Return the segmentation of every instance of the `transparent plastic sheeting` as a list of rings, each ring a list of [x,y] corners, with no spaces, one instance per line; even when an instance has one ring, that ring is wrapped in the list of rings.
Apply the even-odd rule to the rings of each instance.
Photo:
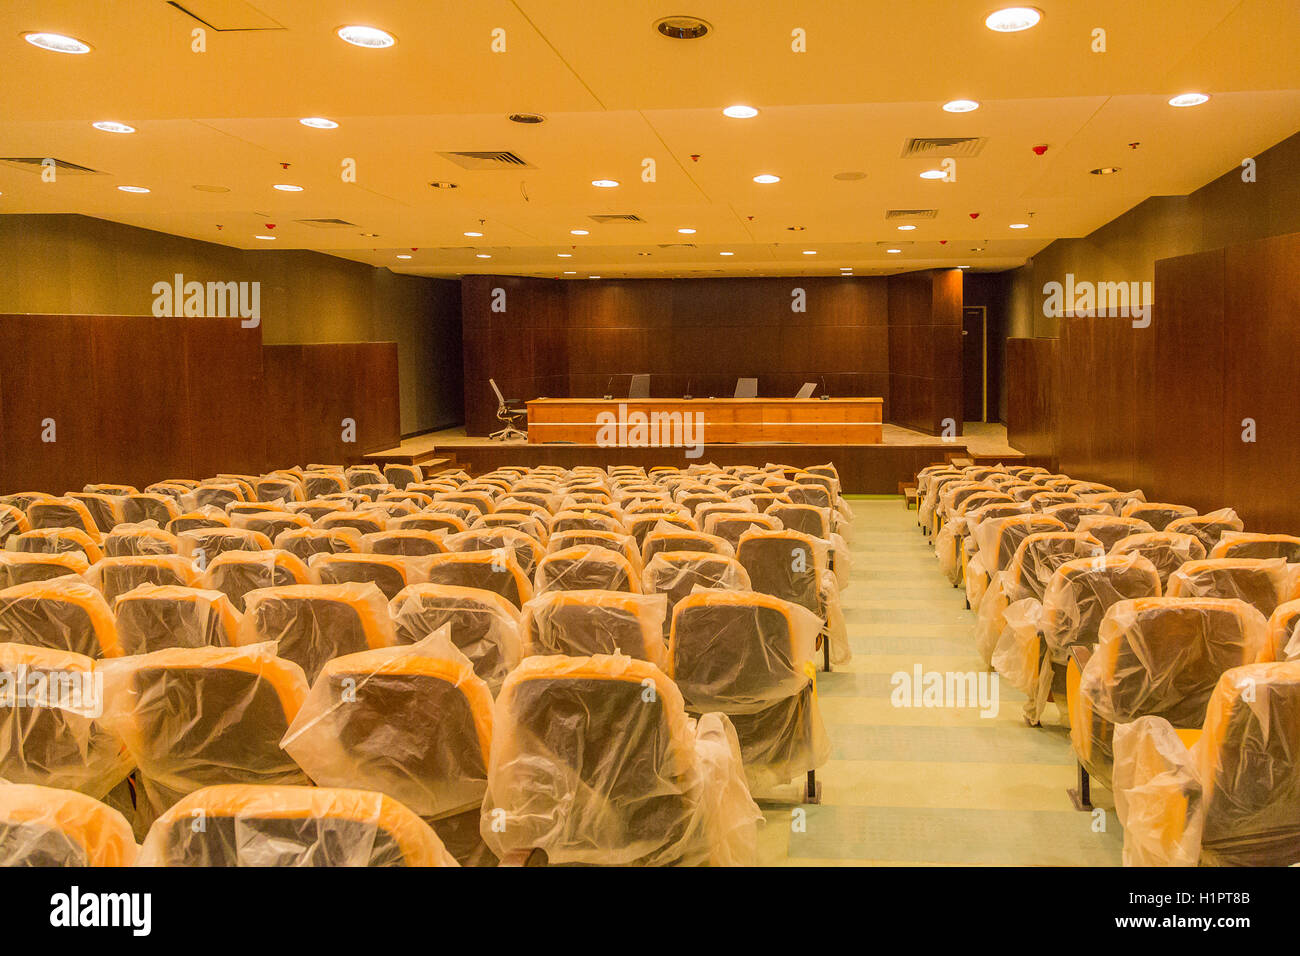
[[[587,658],[529,657],[508,675],[496,705],[488,790],[481,820],[481,836],[498,858],[540,847],[552,862],[615,865],[705,864],[754,865],[756,856],[756,827],[761,814],[747,791],[736,732],[723,714],[706,714],[697,721],[687,718],[679,688],[651,663],[622,656],[599,655]]]
[[[153,823],[136,859],[139,866],[193,867],[216,866],[269,867],[292,866],[304,867],[459,866],[430,826],[396,800],[375,791],[294,786],[254,786],[228,785],[208,787],[186,796]],[[204,828],[193,827],[194,818],[202,816]]]
[[[0,753],[0,779],[10,782],[76,790],[98,799],[105,797],[132,770],[133,760],[102,718],[105,695],[96,663],[84,655],[38,647],[0,642],[0,740],[5,741]]]
[[[0,867],[118,867],[131,865],[136,856],[137,848],[130,824],[118,811],[87,795],[66,789],[0,781]]]
[[[125,654],[143,654],[171,647],[232,646],[237,645],[241,616],[221,591],[196,588],[142,584],[117,598],[115,609],[118,642]]]
[[[520,621],[523,657],[561,654],[575,657],[599,654],[621,654],[651,662],[663,669],[667,662],[663,633],[669,600],[665,594],[638,594],[602,590],[548,591],[524,604]]]
[[[829,744],[816,699],[815,646],[822,622],[806,609],[763,593],[702,589],[678,602],[669,645],[669,676],[675,680],[691,713],[718,711],[728,715],[736,727],[751,788],[762,791],[822,765],[829,756]]]
[[[1114,729],[1114,789],[1117,813],[1124,829],[1123,863],[1129,866],[1288,866],[1300,858],[1300,734],[1300,662],[1250,664],[1228,670],[1220,678],[1212,694],[1200,733],[1180,735],[1174,724],[1162,717],[1145,716]]]
[[[117,631],[110,605],[98,590],[76,577],[60,577],[17,585],[0,591],[0,641],[48,648],[82,654],[95,659],[120,656],[125,652],[117,640]]]
[[[1081,673],[1077,694],[1069,700],[1072,743],[1081,764],[1105,785],[1110,785],[1113,727],[1145,716],[1162,716],[1179,729],[1201,727],[1209,697],[1223,671],[1255,661],[1266,641],[1267,622],[1258,611],[1244,602],[1229,599],[1164,597],[1121,601],[1113,606],[1101,621],[1098,646]]]
[[[480,589],[448,585],[419,584],[406,586],[389,604],[389,613],[394,623],[398,643],[416,644],[444,625],[450,625],[450,636],[459,650],[470,660],[478,676],[484,679],[495,695],[507,673],[520,661],[519,610],[501,595]]]
[[[1283,559],[1218,558],[1186,562],[1169,576],[1166,592],[1169,596],[1236,598],[1255,606],[1266,616],[1271,615],[1278,605],[1296,597],[1297,580],[1300,575],[1300,565],[1290,565]]]
[[[1300,598],[1279,605],[1270,617],[1268,623],[1268,635],[1265,647],[1259,659],[1263,662],[1300,660]]]
[[[361,652],[336,658],[325,665],[284,738],[281,745],[319,786],[350,787],[385,792],[426,820],[444,817],[478,807],[484,795],[493,729],[493,700],[487,684],[475,674],[471,663],[451,642],[447,625],[418,643]]]
[[[105,700],[104,721],[124,744],[131,760],[139,770],[143,789],[141,817],[146,822],[188,793],[206,786],[224,783],[307,783],[302,772],[279,744],[307,694],[307,681],[300,666],[276,655],[276,644],[268,642],[240,647],[173,648],[101,663]]]
[[[1026,715],[1034,724],[1040,720],[1053,689],[1054,674],[1062,673],[1072,646],[1092,647],[1097,643],[1100,624],[1109,608],[1123,600],[1160,596],[1159,577],[1153,565],[1139,554],[1076,559],[1062,564],[1051,577],[1042,602],[1029,597],[1008,605],[1004,612],[1004,625],[991,660],[999,674],[1027,696]]]

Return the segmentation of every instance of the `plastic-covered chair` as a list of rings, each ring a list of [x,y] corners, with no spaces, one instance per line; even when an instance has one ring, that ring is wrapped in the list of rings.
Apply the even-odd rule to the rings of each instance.
[[[1148,522],[1157,531],[1164,531],[1168,524],[1177,519],[1197,515],[1196,510],[1189,506],[1159,502],[1140,501],[1131,503],[1123,507],[1121,515],[1127,517],[1137,517]]]
[[[1114,778],[1116,808],[1124,830],[1123,863],[1132,866],[1288,866],[1300,859],[1300,766],[1295,745],[1300,736],[1300,663],[1259,663],[1233,668],[1222,673],[1210,698],[1203,725],[1193,730],[1181,730],[1163,717],[1147,716],[1116,728]]]
[[[222,554],[210,562],[199,586],[220,591],[228,597],[237,610],[244,611],[244,596],[250,591],[265,588],[310,583],[310,574],[306,565],[288,552],[273,549],[259,552],[237,551]]]
[[[1170,575],[1165,593],[1169,596],[1236,598],[1254,606],[1266,617],[1272,614],[1277,606],[1296,597],[1297,570],[1282,559],[1218,558],[1187,562]]]
[[[1218,542],[1225,531],[1240,532],[1244,527],[1243,522],[1233,509],[1225,508],[1206,514],[1178,518],[1170,522],[1166,530],[1172,532],[1192,534],[1200,540],[1208,554]]]
[[[1203,559],[1206,552],[1198,537],[1188,534],[1165,531],[1129,534],[1111,546],[1109,553],[1119,555],[1138,552],[1152,562],[1161,578],[1162,589],[1167,587],[1170,575],[1185,563]]]
[[[820,802],[814,771],[829,759],[830,744],[817,706],[814,655],[822,622],[815,614],[793,603],[755,592],[703,590],[683,598],[675,608],[669,644],[669,674],[677,683],[689,713],[725,712],[736,728],[750,790],[766,790],[801,774],[808,774],[803,797],[810,802]]]
[[[538,594],[550,591],[591,590],[621,591],[635,593],[640,591],[639,570],[625,557],[604,547],[586,546],[576,546],[546,554],[538,563],[534,581],[534,593]]]
[[[491,850],[506,863],[544,855],[553,863],[648,865],[678,864],[753,865],[756,854],[756,823],[761,815],[747,792],[736,733],[724,714],[707,714],[694,723],[687,718],[679,688],[651,663],[623,656],[567,657],[527,657],[508,676],[497,701],[488,788],[483,807],[481,833]]]
[[[106,723],[123,743],[138,769],[143,792],[137,794],[137,826],[147,826],[153,818],[188,793],[219,783],[306,784],[304,774],[279,745],[308,692],[307,682],[299,665],[277,656],[273,643],[238,647],[171,648],[103,663]]]
[[[1268,622],[1268,635],[1265,645],[1258,658],[1258,662],[1280,662],[1300,659],[1300,642],[1293,642],[1300,624],[1300,599],[1285,602],[1278,605],[1270,616]]]
[[[846,663],[851,657],[846,628],[839,602],[837,582],[828,565],[828,549],[825,542],[795,531],[769,531],[753,529],[742,534],[737,546],[736,557],[749,576],[753,590],[792,602],[813,612],[823,621],[822,649],[824,669],[830,670],[832,665]]]
[[[81,502],[87,509],[99,531],[105,534],[124,521],[124,516],[121,496],[114,494],[106,494],[94,492],[69,492],[66,497]]]
[[[1067,700],[1072,745],[1082,770],[1110,786],[1114,727],[1144,716],[1161,716],[1180,729],[1201,726],[1210,696],[1223,671],[1254,661],[1266,641],[1266,621],[1256,609],[1236,599],[1162,597],[1122,601],[1109,608],[1101,623],[1097,648],[1091,655],[1084,648],[1073,648],[1067,670]],[[1085,780],[1081,772],[1080,803],[1087,804]]]
[[[0,672],[13,676],[4,692],[5,706],[0,707],[0,781],[75,790],[97,799],[103,798],[131,773],[132,759],[100,717],[105,701],[97,663],[87,656],[43,647],[0,642]]]
[[[540,593],[523,606],[520,621],[521,653],[523,657],[556,654],[578,657],[600,654],[621,654],[654,663],[662,669],[666,663],[666,650],[663,635],[668,600],[663,595],[601,590],[560,590]]]
[[[384,512],[371,509],[366,510],[334,512],[323,516],[314,523],[317,528],[327,529],[352,528],[364,535],[384,531],[390,519]]]
[[[1208,558],[1234,558],[1257,559],[1280,558],[1289,563],[1300,563],[1300,536],[1284,534],[1271,534],[1224,531],[1209,554]]]
[[[332,867],[411,867],[458,866],[432,829],[411,811],[384,794],[372,791],[300,786],[262,785],[219,785],[188,794],[156,820],[140,848],[137,865],[160,867]],[[205,821],[202,829],[194,826],[196,817]]]
[[[313,528],[289,529],[280,533],[274,540],[274,549],[287,551],[306,564],[314,554],[358,553],[361,549],[362,537],[360,533],[351,528],[327,529]]]
[[[103,553],[109,557],[120,557],[171,554],[179,553],[179,539],[174,535],[159,528],[155,522],[149,521],[140,524],[121,523],[103,537]]]
[[[645,567],[642,576],[642,593],[666,595],[668,603],[664,623],[664,639],[668,638],[674,610],[678,602],[699,588],[713,588],[732,591],[752,591],[752,583],[743,565],[732,556],[692,551],[657,553]]]
[[[185,586],[197,586],[199,575],[190,560],[180,555],[165,555],[105,557],[87,570],[84,575],[86,581],[101,591],[110,605],[121,595],[142,584]]]
[[[0,641],[66,651],[96,659],[121,656],[125,651],[120,643],[111,606],[97,589],[76,578],[66,577],[18,585],[0,591]]]
[[[33,501],[27,508],[26,516],[30,529],[57,528],[74,528],[87,534],[95,542],[101,541],[102,534],[85,503],[71,496],[55,498],[50,498]]]
[[[389,613],[394,623],[396,640],[402,644],[417,644],[444,626],[449,626],[449,638],[456,648],[468,658],[478,676],[484,680],[495,695],[507,673],[520,661],[519,609],[499,593],[478,588],[438,584],[415,584],[407,587],[389,602]]]
[[[500,549],[496,551],[457,552],[431,556],[421,560],[425,579],[428,583],[482,589],[498,593],[518,609],[533,596],[532,584],[519,566],[511,550]]]
[[[91,566],[80,552],[72,552],[53,554],[13,552],[0,552],[0,590],[23,584],[49,580],[67,576],[79,576],[85,574]]]
[[[546,552],[538,541],[522,531],[507,527],[475,527],[465,532],[445,536],[442,543],[447,552],[461,552],[506,550],[511,551],[523,574],[531,579],[535,573],[536,567]]]
[[[1154,533],[1154,529],[1146,522],[1139,518],[1124,518],[1114,514],[1098,514],[1081,516],[1074,530],[1090,533],[1099,540],[1108,553],[1121,540],[1131,535]]]
[[[0,784],[0,867],[129,867],[136,857],[137,849],[130,824],[118,811],[82,793],[53,787],[23,784]]]
[[[336,657],[325,665],[281,745],[318,785],[380,791],[403,804],[429,823],[460,862],[487,862],[479,830],[480,808],[486,788],[492,733],[493,698],[486,683],[475,674],[468,660],[451,646],[444,631],[415,644]]]
[[[75,528],[50,528],[25,531],[12,536],[7,546],[10,550],[22,553],[41,554],[53,554],[80,553],[89,565],[103,558],[103,553],[99,544],[83,531]]]
[[[240,615],[221,591],[177,586],[156,586],[144,584],[118,597],[114,606],[118,641],[124,653],[132,655],[143,654],[172,647],[232,646],[238,642]]]

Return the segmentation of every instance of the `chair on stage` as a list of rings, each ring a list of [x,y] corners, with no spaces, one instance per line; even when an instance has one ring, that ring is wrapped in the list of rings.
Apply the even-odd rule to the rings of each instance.
[[[526,440],[528,435],[518,427],[518,421],[526,417],[527,411],[519,400],[511,399],[506,399],[494,379],[490,377],[489,382],[498,400],[497,419],[504,423],[505,427],[489,435],[489,440],[497,440],[508,441],[515,438]]]

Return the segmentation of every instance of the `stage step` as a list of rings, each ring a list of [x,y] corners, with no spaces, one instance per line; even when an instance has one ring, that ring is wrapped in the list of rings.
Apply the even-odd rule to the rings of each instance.
[[[440,456],[446,457],[448,453],[445,448],[436,448],[432,435],[425,435],[406,440],[396,447],[368,453],[362,456],[364,462],[374,464],[385,464],[389,463],[413,465],[431,462]]]

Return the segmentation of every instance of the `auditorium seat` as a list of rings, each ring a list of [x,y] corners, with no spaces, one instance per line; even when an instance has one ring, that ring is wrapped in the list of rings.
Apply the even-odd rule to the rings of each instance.
[[[232,552],[257,552],[271,550],[272,540],[264,533],[250,529],[227,527],[198,528],[180,532],[177,536],[182,556],[195,558],[201,555],[202,565],[206,567],[217,556]]]
[[[477,527],[464,532],[445,536],[441,540],[444,551],[451,552],[494,551],[503,550],[511,554],[526,577],[532,578],[540,561],[546,552],[538,541],[519,529],[504,527],[489,528]]]
[[[53,554],[13,552],[0,552],[0,589],[72,575],[81,576],[91,566],[80,551]]]
[[[345,492],[348,486],[345,476],[341,474],[328,472],[309,472],[304,473],[301,480],[304,497],[309,500],[321,497],[327,494]]]
[[[1167,531],[1130,534],[1116,542],[1110,549],[1111,554],[1139,553],[1152,562],[1161,577],[1162,589],[1167,587],[1170,575],[1189,561],[1196,561],[1205,558],[1205,550],[1199,538],[1194,535]]]
[[[498,593],[518,609],[533,596],[533,586],[510,552],[483,552],[444,553],[424,559],[423,571],[428,583],[482,589]]]
[[[101,800],[131,773],[132,760],[119,741],[97,716],[102,701],[97,684],[97,664],[90,657],[66,651],[15,643],[0,643],[0,673],[26,674],[26,687],[16,682],[11,686],[14,697],[25,705],[0,707],[0,781],[75,790]]]
[[[1119,541],[1128,536],[1155,532],[1150,524],[1139,518],[1127,518],[1107,513],[1081,516],[1074,530],[1090,533],[1100,541],[1108,554]],[[1195,519],[1180,519],[1181,522]]]
[[[664,623],[667,612],[667,598],[659,594],[634,594],[621,591],[597,590],[563,590],[539,593],[523,607],[520,619],[521,656],[561,654],[573,657],[582,657],[597,654],[620,654],[648,661],[664,669],[666,662]]]
[[[1232,509],[1222,509],[1203,515],[1195,515],[1176,519],[1167,526],[1166,531],[1191,534],[1200,540],[1208,555],[1219,541],[1224,532],[1241,532],[1244,527],[1243,522]]]
[[[238,643],[240,616],[226,596],[219,591],[177,586],[158,586],[143,584],[118,597],[113,607],[119,644],[125,654],[136,655],[174,647],[232,646]]]
[[[119,557],[173,554],[179,553],[180,542],[176,536],[159,528],[153,521],[143,524],[121,523],[103,537],[103,553],[109,557]]]
[[[653,530],[647,534],[642,544],[640,555],[642,566],[647,565],[658,554],[665,552],[693,551],[734,557],[734,547],[722,537],[688,529],[667,526],[662,529]]]
[[[1300,737],[1300,662],[1251,664],[1224,671],[1214,688],[1202,724],[1186,732],[1162,717],[1148,716],[1116,728],[1114,781],[1117,812],[1124,829],[1123,863],[1130,866],[1289,866],[1300,860],[1300,765],[1295,744]]]
[[[83,532],[97,543],[103,536],[85,503],[73,497],[39,499],[32,502],[27,509],[27,519],[31,529],[74,528]]]
[[[154,867],[428,867],[457,865],[432,829],[401,803],[375,791],[276,785],[224,785],[207,787],[185,796],[154,822],[141,846],[136,865]],[[206,821],[203,829],[192,826],[196,817]]]
[[[364,485],[387,484],[379,467],[371,465],[356,465],[345,468],[344,475],[349,489],[355,489]]]
[[[803,798],[811,802],[819,802],[813,772],[830,758],[830,745],[817,704],[813,662],[822,622],[815,614],[795,604],[757,592],[703,590],[684,597],[675,607],[668,649],[668,673],[677,683],[689,713],[698,715],[714,711],[727,714],[736,729],[750,791],[768,791],[798,775],[809,774]]]
[[[265,535],[269,541],[273,541],[280,534],[286,531],[312,527],[312,519],[306,514],[276,510],[269,510],[257,513],[240,515],[232,515],[232,526],[237,529],[245,529]]]
[[[1281,558],[1265,559],[1243,558],[1216,558],[1186,562],[1169,576],[1166,592],[1169,597],[1208,597],[1240,599],[1255,607],[1266,617],[1272,614],[1277,606],[1298,596],[1296,592],[1297,572]]]
[[[142,584],[192,586],[197,585],[199,574],[187,558],[176,555],[147,555],[143,556],[105,557],[87,570],[84,575],[87,582],[99,589],[110,605],[119,596]]]
[[[244,611],[244,594],[257,589],[310,583],[308,566],[288,552],[273,549],[264,551],[232,551],[221,554],[210,562],[199,586],[220,591],[228,597],[237,610]]]
[[[95,659],[120,656],[125,652],[119,641],[111,603],[94,587],[74,577],[64,577],[13,586],[0,591],[0,641],[65,651]]]
[[[722,714],[708,714],[691,727],[677,686],[651,663],[621,656],[569,657],[528,657],[507,677],[496,705],[488,790],[483,807],[481,834],[495,855],[509,863],[540,854],[557,864],[632,865],[751,865],[755,862],[758,809],[747,794],[735,731]]]
[[[124,520],[122,501],[118,495],[93,492],[68,492],[67,497],[81,502],[90,514],[97,528],[102,534],[110,531]]]
[[[329,583],[282,586],[255,590],[246,594],[238,641],[239,645],[272,644],[278,656],[300,666],[309,681],[314,681],[327,661],[339,656],[396,645],[397,641],[386,598],[379,588],[370,583]]]
[[[1292,644],[1300,624],[1300,599],[1293,599],[1277,606],[1269,618],[1267,639],[1258,659],[1259,662],[1278,662],[1296,659],[1300,660],[1300,642]]]
[[[174,518],[181,514],[180,505],[176,497],[163,493],[145,492],[128,495],[122,499],[123,521],[133,524],[151,520],[163,528]]]
[[[449,549],[444,545],[445,533],[440,531],[432,531],[415,528],[394,529],[390,526],[388,530],[362,535],[359,539],[359,552],[383,555],[415,557],[441,553],[445,553]],[[340,550],[331,553],[345,553]]]
[[[20,553],[47,554],[80,553],[88,563],[94,563],[104,556],[99,544],[83,531],[76,528],[48,528],[22,532],[15,536],[8,545],[9,549]]]
[[[306,499],[301,482],[295,478],[281,477],[264,477],[254,483],[254,492],[257,502],[278,502],[301,501]]]
[[[139,772],[136,827],[138,832],[185,795],[206,786],[223,783],[306,784],[308,779],[279,745],[309,690],[301,667],[276,655],[271,643],[239,647],[169,648],[104,664],[105,722],[124,744]]]
[[[390,599],[409,584],[419,583],[422,579],[419,559],[399,555],[363,552],[313,555],[308,564],[311,582],[320,585],[341,585],[351,583],[368,583],[376,585],[386,599]]]
[[[274,540],[274,548],[286,551],[305,563],[315,554],[324,553],[356,553],[360,551],[362,538],[360,533],[351,528],[323,529],[313,527],[282,531]]]
[[[1137,517],[1148,522],[1157,531],[1163,531],[1169,523],[1180,518],[1195,516],[1198,512],[1189,506],[1165,503],[1140,501],[1128,504],[1121,510],[1121,515],[1127,517]]]
[[[639,568],[622,555],[603,547],[578,545],[545,554],[537,565],[534,582],[534,593],[539,594],[549,591],[587,590],[591,589],[640,593]]]
[[[1289,563],[1300,563],[1300,536],[1285,534],[1271,534],[1225,531],[1209,554],[1208,558],[1234,558],[1257,559],[1280,558]]]
[[[405,516],[390,518],[387,524],[387,528],[394,531],[417,530],[436,532],[459,533],[468,529],[468,524],[461,516],[446,512],[435,512],[426,510]]]
[[[118,811],[97,800],[76,791],[52,787],[13,783],[0,786],[0,867],[125,867],[133,864],[137,849],[130,824]]]
[[[16,535],[30,530],[26,515],[21,509],[10,505],[0,505],[0,549],[4,548],[8,539],[11,535]]]
[[[478,588],[438,584],[416,584],[407,587],[389,602],[389,613],[394,623],[396,640],[401,644],[417,644],[445,625],[449,627],[449,639],[469,660],[476,674],[485,681],[495,695],[505,676],[520,661],[519,609],[499,593]]]
[[[1145,716],[1162,717],[1179,730],[1200,727],[1212,692],[1222,672],[1254,661],[1266,641],[1266,621],[1257,610],[1237,599],[1160,597],[1118,602],[1109,609],[1100,624],[1098,648],[1091,654],[1079,646],[1072,650],[1067,672],[1067,702],[1072,746],[1083,770],[1110,787],[1114,726]]]
[[[705,533],[711,534],[726,540],[733,548],[737,547],[744,534],[754,530],[771,531],[782,531],[783,526],[779,518],[771,515],[747,512],[724,512],[708,513],[703,519]]]
[[[207,507],[202,509],[187,511],[170,520],[165,527],[167,531],[179,536],[187,531],[217,528],[229,528],[231,524],[230,518],[220,509],[213,507]]]
[[[381,511],[368,509],[350,511],[334,512],[323,516],[314,523],[316,527],[329,530],[341,528],[352,528],[363,535],[379,532],[385,530],[390,517]]]

